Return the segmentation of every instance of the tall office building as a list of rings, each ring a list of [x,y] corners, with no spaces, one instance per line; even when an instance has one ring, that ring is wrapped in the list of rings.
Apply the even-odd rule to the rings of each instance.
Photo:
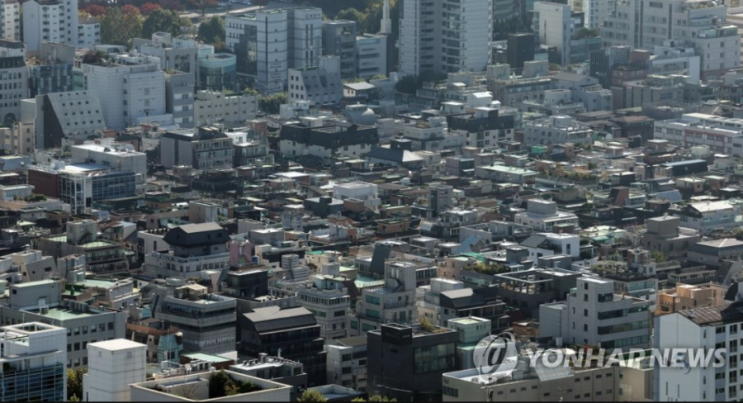
[[[42,42],[51,42],[67,44],[74,46],[78,46],[78,0],[32,0],[23,4],[23,39],[27,46],[29,52],[38,50]]]
[[[404,73],[417,75],[429,71],[439,73],[466,71],[484,71],[491,58],[492,16],[492,0],[402,0],[399,36],[400,62],[399,70]]]
[[[356,77],[357,50],[356,48],[357,26],[356,21],[338,20],[326,21],[323,24],[323,51],[325,55],[334,55],[340,57],[341,69],[341,75],[343,79]]]
[[[300,68],[313,67],[319,65],[319,57],[322,53],[322,10],[318,8],[298,8],[294,9],[263,9],[248,13],[226,16],[226,45],[237,54],[237,65],[238,79],[251,84],[262,94],[271,94],[284,91],[287,85],[287,72],[289,68]]]
[[[601,27],[604,21],[609,14],[615,2],[614,0],[569,0],[567,4],[569,4],[574,12],[582,12],[585,16],[584,25],[586,28],[593,29]]]
[[[322,9],[318,8],[294,8],[288,9],[288,60],[289,68],[293,68],[298,69],[302,68],[317,67],[319,64],[319,58],[322,54],[322,36],[323,30],[322,13]]]
[[[87,79],[88,91],[98,96],[101,106],[101,110],[108,128],[120,130],[129,127],[138,125],[141,118],[152,118],[166,114],[166,103],[165,74],[161,69],[161,64],[159,58],[151,56],[125,55],[115,55],[115,62],[103,61],[93,64],[83,64],[83,70]]]
[[[614,7],[601,28],[603,47],[625,45],[635,48],[651,50],[657,45],[664,45],[668,39],[674,39],[679,45],[683,42],[694,48],[696,54],[700,56],[702,79],[719,77],[730,69],[740,67],[740,38],[734,25],[726,23],[727,6],[712,0],[671,0],[667,1],[635,0],[620,0],[615,3]]]
[[[555,48],[555,56],[551,58],[550,62],[567,66],[570,62],[571,39],[574,32],[574,26],[571,9],[570,5],[553,2],[537,2],[534,4],[533,23],[533,31],[540,45],[544,45]]]

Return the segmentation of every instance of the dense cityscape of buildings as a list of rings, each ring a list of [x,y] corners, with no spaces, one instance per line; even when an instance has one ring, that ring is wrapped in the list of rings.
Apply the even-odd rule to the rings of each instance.
[[[565,2],[497,0],[244,1],[216,2],[28,0],[0,3],[0,401],[488,401],[739,401],[743,396],[743,338],[743,144],[743,10],[738,3],[707,0],[569,0]],[[534,357],[579,357],[550,368]],[[696,353],[721,357],[717,365],[701,365]],[[505,352],[491,366],[493,345]],[[666,357],[678,347],[691,353]]]

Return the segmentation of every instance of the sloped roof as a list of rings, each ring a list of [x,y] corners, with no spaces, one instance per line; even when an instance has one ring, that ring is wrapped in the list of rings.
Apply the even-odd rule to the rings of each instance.
[[[305,327],[317,325],[316,319],[310,311],[303,307],[292,308],[283,310],[276,306],[269,306],[271,307],[257,308],[252,312],[243,315],[246,320],[246,325],[251,328],[260,333],[276,331],[285,329]]]
[[[170,245],[185,246],[192,246],[208,244],[215,244],[226,243],[229,239],[228,232],[216,223],[211,222],[207,223],[182,225],[171,230],[166,234],[163,240]]]

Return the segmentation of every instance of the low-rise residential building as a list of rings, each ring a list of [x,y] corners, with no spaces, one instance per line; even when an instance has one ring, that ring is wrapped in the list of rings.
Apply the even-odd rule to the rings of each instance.
[[[569,143],[578,144],[591,144],[593,141],[593,131],[590,127],[578,122],[569,116],[551,116],[548,118],[524,123],[524,144],[528,146],[541,145],[549,145]]]
[[[88,365],[88,355],[87,344],[99,341],[124,338],[125,334],[126,312],[89,307],[88,303],[61,299],[62,282],[58,280],[44,280],[10,285],[10,296],[8,306],[0,306],[0,323],[7,325],[19,325],[31,322],[51,323],[51,325],[67,329],[66,345],[66,368],[76,368]]]
[[[232,298],[212,293],[208,293],[206,287],[196,284],[178,285],[184,282],[172,278],[165,287],[160,287],[155,292],[158,297],[154,311],[154,318],[162,320],[175,325],[183,334],[183,342],[184,352],[230,353],[236,351],[236,301]]]
[[[327,383],[339,385],[359,390],[366,390],[368,380],[367,367],[368,363],[367,342],[367,336],[359,336],[329,340],[326,343],[325,349],[327,353]]]
[[[282,155],[289,156],[313,156],[325,160],[342,157],[357,158],[372,150],[378,143],[378,134],[376,128],[350,124],[345,122],[329,120],[315,117],[304,117],[298,122],[290,122],[283,125],[279,138],[279,148]]]
[[[199,128],[169,131],[161,136],[160,156],[161,162],[167,168],[183,165],[189,166],[200,170],[233,168],[233,158],[234,152],[231,139],[220,129],[213,127],[197,127]]]
[[[185,279],[195,276],[200,276],[201,272],[210,273],[220,273],[228,269],[230,255],[227,249],[227,243],[230,239],[227,231],[214,222],[182,225],[171,230],[163,237],[164,245],[145,255],[144,271],[153,277],[166,279],[175,277]],[[167,244],[172,250],[162,250]]]
[[[577,279],[576,285],[567,296],[567,301],[543,304],[540,308],[540,337],[561,337],[566,343],[599,346],[608,349],[621,349],[625,351],[631,348],[648,348],[652,329],[650,322],[650,306],[655,302],[628,296],[615,294],[613,281],[595,278],[582,277]]]
[[[531,227],[538,231],[549,232],[555,232],[556,226],[578,228],[578,217],[573,213],[558,211],[556,202],[547,200],[537,199],[529,199],[527,203],[527,208],[525,212],[514,214],[514,223]]]
[[[674,210],[668,210],[680,218],[679,226],[692,229],[697,231],[702,235],[706,236],[717,230],[727,231],[739,227],[743,219],[738,208],[726,201],[708,201],[704,202],[690,203],[689,204]]]

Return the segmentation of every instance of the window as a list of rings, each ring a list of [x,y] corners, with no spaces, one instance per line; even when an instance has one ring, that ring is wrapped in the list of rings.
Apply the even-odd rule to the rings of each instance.
[[[458,389],[449,387],[447,386],[443,386],[442,391],[443,395],[447,396],[456,397],[454,398],[458,397]]]

